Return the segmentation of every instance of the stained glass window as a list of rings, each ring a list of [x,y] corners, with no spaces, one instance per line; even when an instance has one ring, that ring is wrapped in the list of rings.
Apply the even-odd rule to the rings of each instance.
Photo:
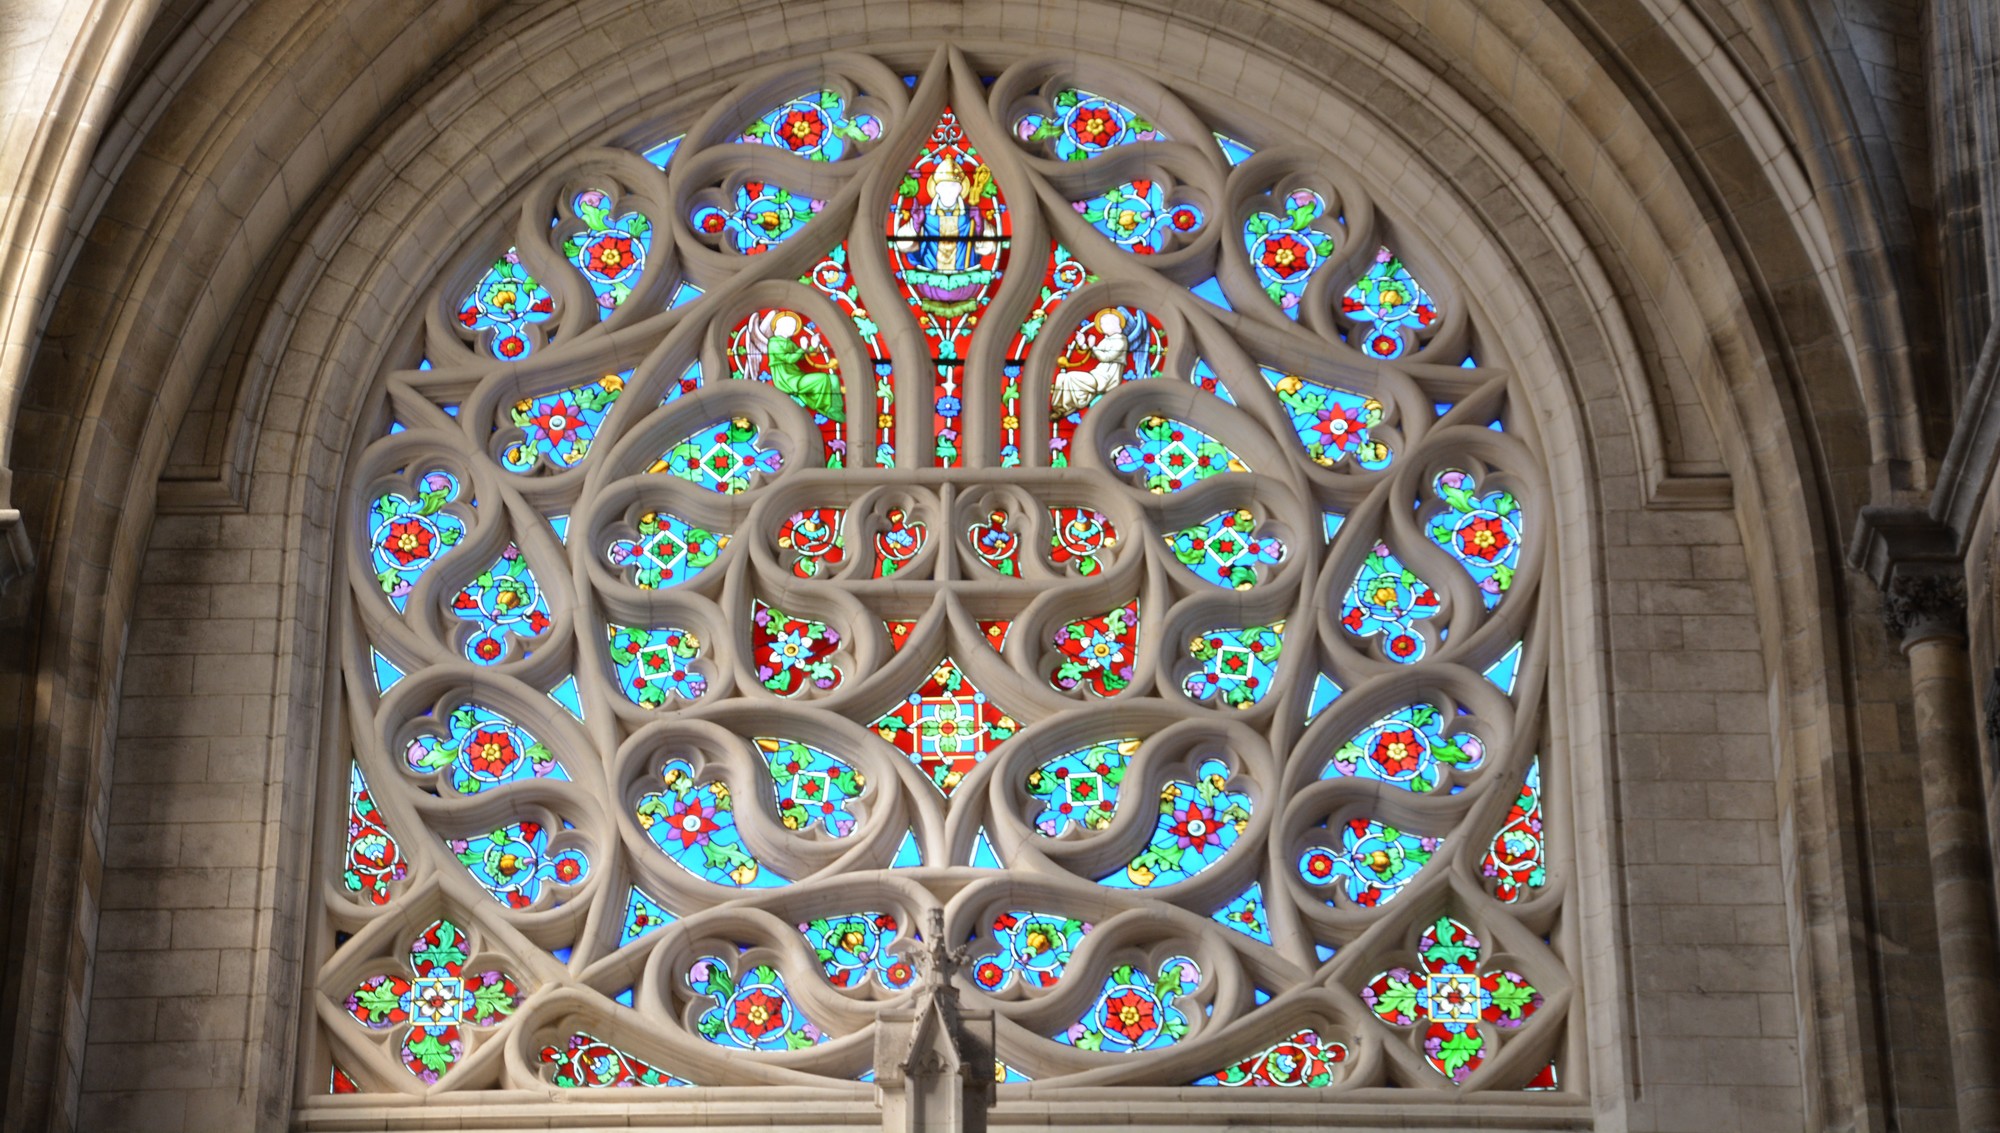
[[[1565,917],[1564,760],[1540,723],[1547,657],[1537,595],[1549,520],[1533,419],[1520,410],[1502,342],[1417,232],[1285,124],[1219,123],[1139,81],[1071,82],[1074,65],[982,76],[954,55],[910,80],[845,55],[689,110],[615,163],[597,149],[549,177],[548,243],[475,244],[444,265],[419,349],[379,377],[347,477],[345,550],[352,584],[338,625],[351,744],[330,760],[314,1078],[336,1094],[509,1089],[698,1104],[709,1088],[810,1081],[865,1098],[878,1011],[909,1001],[928,947],[964,948],[963,997],[999,1014],[999,1105],[1034,1089],[1164,1086],[1249,1104],[1303,1090],[1330,1105],[1371,1086],[1513,1099],[1583,1080]]]

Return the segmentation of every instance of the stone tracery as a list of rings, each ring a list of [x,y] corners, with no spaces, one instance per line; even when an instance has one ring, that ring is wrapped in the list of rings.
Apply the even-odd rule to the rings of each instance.
[[[585,150],[528,196],[514,245],[439,293],[423,367],[385,375],[376,438],[358,456],[347,689],[356,722],[355,784],[373,805],[328,916],[350,939],[325,962],[322,988],[366,954],[378,972],[444,913],[540,956],[507,964],[539,1066],[464,1055],[431,1086],[397,1079],[388,1038],[326,1026],[335,1079],[367,1090],[851,1080],[871,1069],[864,1035],[923,947],[914,930],[941,908],[948,936],[1002,969],[965,987],[995,1009],[1004,1081],[1548,1089],[1570,976],[1547,937],[1564,901],[1560,873],[1542,860],[1537,589],[1546,534],[1533,425],[1513,408],[1502,343],[1482,338],[1436,266],[1421,287],[1385,242],[1411,243],[1333,161],[1216,135],[1188,108],[1141,80],[1028,60],[991,82],[944,60],[910,84],[873,61],[841,56],[748,124],[721,108],[687,132],[661,170],[632,154]],[[1541,997],[1517,1033],[1483,1029],[1480,1059],[1450,1064],[1374,1017],[1360,992],[1440,916],[1472,926]],[[442,751],[451,793],[427,793],[411,761]],[[645,358],[603,374],[607,330]],[[1535,784],[1534,840],[1522,840],[1524,779]],[[468,711],[464,730],[415,725]],[[1505,880],[1486,868],[1508,834]]]

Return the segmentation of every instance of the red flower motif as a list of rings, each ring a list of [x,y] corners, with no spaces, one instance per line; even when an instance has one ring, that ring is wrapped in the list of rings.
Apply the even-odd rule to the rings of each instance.
[[[475,732],[473,739],[467,750],[469,763],[475,772],[485,776],[498,777],[507,774],[519,759],[519,754],[509,733],[501,729],[489,730],[482,729]]]
[[[520,356],[526,350],[526,343],[518,336],[511,335],[500,340],[498,347],[502,356],[512,359]]]
[[[665,821],[670,830],[671,836],[678,837],[684,849],[706,843],[709,835],[719,828],[710,811],[697,803],[688,803],[671,813]]]
[[[1417,645],[1416,640],[1409,635],[1404,634],[1395,636],[1389,643],[1390,652],[1399,657],[1406,657],[1411,655],[1416,651]]]
[[[1425,749],[1414,730],[1403,729],[1394,731],[1384,731],[1378,734],[1370,758],[1388,774],[1403,775],[1414,771],[1418,766]]]
[[[614,277],[629,268],[634,262],[631,238],[622,236],[608,236],[594,243],[589,250],[589,271],[607,277]]]
[[[1174,835],[1181,847],[1199,849],[1205,847],[1219,845],[1221,825],[1216,819],[1212,810],[1199,804],[1192,804],[1174,813],[1175,822],[1168,832]]]
[[[1120,132],[1120,124],[1114,114],[1107,108],[1096,107],[1081,110],[1071,119],[1070,130],[1077,143],[1088,148],[1103,148]]]
[[[1342,450],[1353,448],[1365,433],[1365,429],[1358,413],[1354,413],[1340,408],[1329,408],[1321,411],[1315,430],[1323,439],[1327,447]]]
[[[1511,541],[1500,518],[1474,518],[1458,531],[1461,551],[1464,555],[1490,562],[1506,553]]]
[[[815,148],[819,144],[825,129],[824,119],[818,112],[807,110],[793,110],[778,130],[778,137],[793,151]]]
[[[767,1033],[784,1025],[784,1003],[780,998],[760,989],[753,989],[737,1002],[733,1025],[759,1040]]]
[[[530,420],[542,429],[552,443],[560,445],[582,424],[574,408],[564,401],[559,400],[541,407],[541,412]]]
[[[1333,873],[1334,862],[1331,856],[1325,852],[1317,851],[1310,854],[1307,858],[1305,864],[1307,872],[1316,879],[1325,879]]]
[[[479,658],[486,661],[496,660],[501,654],[502,648],[499,642],[490,636],[480,640],[475,649]]]
[[[1299,273],[1308,270],[1312,265],[1312,249],[1288,233],[1265,240],[1261,261],[1262,265],[1282,280],[1288,280]]]
[[[418,520],[411,519],[392,523],[382,543],[383,549],[396,558],[400,565],[407,566],[413,562],[430,557],[433,538],[433,533],[427,525]]]
[[[1128,991],[1106,1000],[1103,1010],[1104,1029],[1119,1033],[1129,1042],[1136,1043],[1157,1025],[1156,1013],[1153,1003],[1135,991]]]
[[[985,962],[978,965],[975,974],[978,982],[984,987],[996,987],[1005,979],[1005,971],[996,964],[989,962]]]

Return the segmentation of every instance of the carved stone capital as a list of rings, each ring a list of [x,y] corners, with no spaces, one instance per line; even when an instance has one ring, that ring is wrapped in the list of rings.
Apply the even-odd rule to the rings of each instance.
[[[1965,638],[1966,603],[1957,533],[1920,509],[1878,506],[1862,507],[1850,549],[1850,563],[1870,576],[1882,593],[1882,617],[1893,639],[1905,650],[1920,641],[1941,637]]]
[[[1964,638],[1966,634],[1966,597],[1962,578],[1955,574],[1940,572],[1898,572],[1892,576],[1883,592],[1882,615],[1889,632],[1905,648],[1927,639],[1942,637]]]
[[[1986,735],[1989,753],[2000,760],[2000,668],[1995,668],[1990,675],[1983,702]]]

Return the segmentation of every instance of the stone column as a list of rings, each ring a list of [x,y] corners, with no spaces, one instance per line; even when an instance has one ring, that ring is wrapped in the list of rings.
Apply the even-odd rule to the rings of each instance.
[[[1996,970],[1994,888],[1984,822],[1974,723],[1974,704],[1966,637],[1964,588],[1958,575],[1940,570],[1909,572],[1897,569],[1884,589],[1884,618],[1910,663],[1913,705],[1944,990],[1944,1015],[1950,1038],[1958,1124],[1961,1133],[2000,1133],[2000,970]]]

